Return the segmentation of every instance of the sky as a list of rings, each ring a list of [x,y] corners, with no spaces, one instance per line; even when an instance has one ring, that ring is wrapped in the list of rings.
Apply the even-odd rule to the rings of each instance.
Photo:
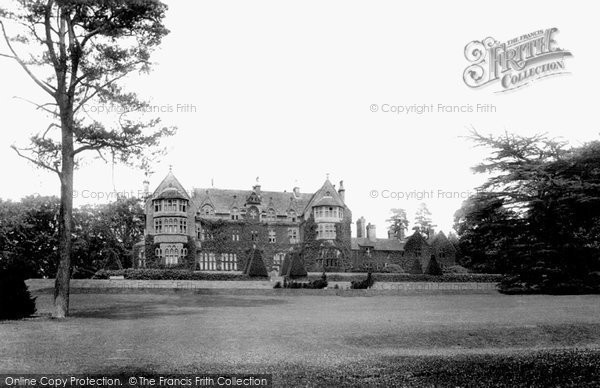
[[[411,221],[419,204],[425,201],[439,230],[447,232],[452,229],[454,212],[485,178],[470,170],[488,154],[465,138],[471,128],[494,135],[508,132],[529,135],[546,131],[551,137],[561,137],[576,146],[598,138],[597,96],[600,84],[594,6],[553,1],[454,2],[344,1],[306,1],[298,2],[266,1],[165,1],[170,6],[164,23],[171,31],[152,58],[155,63],[151,74],[127,78],[126,86],[168,113],[160,114],[165,124],[178,126],[177,135],[162,141],[168,153],[154,166],[149,185],[154,189],[171,168],[185,188],[206,187],[250,189],[258,177],[263,190],[289,190],[298,185],[303,192],[316,192],[328,175],[334,184],[344,181],[347,203],[355,220],[361,216],[377,226],[378,237],[384,237],[391,208],[405,208]],[[26,146],[30,135],[47,127],[46,118],[18,96],[43,103],[46,97],[12,60],[0,57],[0,164],[4,173],[0,197],[16,200],[29,194],[59,195],[58,177],[23,160],[10,149],[10,145]],[[499,94],[500,85],[472,89],[463,82],[463,72],[469,64],[464,55],[466,44],[492,36],[501,43],[531,32],[555,27],[560,31],[554,37],[558,46],[574,54],[565,60],[567,74],[544,78],[516,90]],[[144,179],[143,171],[105,162],[89,154],[75,176],[75,205],[106,202],[114,197],[114,191],[137,194]],[[432,112],[392,112],[393,107],[432,106]],[[477,105],[491,107],[488,112],[476,112]],[[91,114],[102,116],[94,105],[89,107]],[[472,112],[445,111],[470,107]]]

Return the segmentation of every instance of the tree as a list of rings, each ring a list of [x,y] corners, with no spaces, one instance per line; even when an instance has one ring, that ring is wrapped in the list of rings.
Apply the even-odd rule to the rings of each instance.
[[[435,255],[431,255],[431,257],[426,269],[425,273],[429,275],[437,276],[441,276],[443,273],[441,268],[437,260]]]
[[[58,214],[60,203],[56,196],[27,196],[18,202],[6,201],[0,201],[0,251],[8,258],[19,265],[25,278],[38,277],[50,277],[56,275],[56,267],[58,255],[57,245],[58,241]]]
[[[404,239],[405,233],[408,229],[408,223],[407,215],[405,209],[396,208],[391,209],[392,216],[385,221],[390,223],[389,229],[396,238],[400,239]]]
[[[433,229],[436,225],[432,224],[431,213],[425,203],[421,203],[418,208],[416,212],[415,219],[415,225],[412,230],[419,232],[424,235],[428,239],[433,236]]]
[[[493,265],[505,274],[503,285],[504,289],[516,288],[529,292],[599,292],[600,288],[597,276],[600,266],[600,142],[594,141],[577,148],[568,147],[566,143],[549,138],[543,134],[528,137],[507,134],[499,137],[485,136],[473,131],[471,137],[478,145],[492,149],[491,155],[473,169],[477,172],[486,173],[491,176],[478,190],[478,194],[466,201],[455,216],[460,248],[465,259]]]
[[[54,317],[61,318],[68,314],[72,240],[73,200],[73,174],[83,151],[95,151],[103,159],[108,152],[114,160],[126,163],[140,162],[143,167],[148,168],[148,158],[156,153],[146,154],[148,148],[157,146],[161,138],[174,133],[174,128],[158,128],[160,120],[121,115],[111,123],[101,122],[83,113],[86,104],[102,104],[120,112],[140,111],[149,106],[133,93],[125,92],[119,82],[132,72],[148,72],[150,68],[150,54],[168,32],[162,23],[167,7],[158,0],[133,1],[113,0],[86,1],[82,0],[17,0],[12,10],[0,9],[0,25],[5,45],[4,51],[0,51],[0,56],[14,60],[31,79],[49,98],[48,102],[38,103],[31,101],[37,108],[49,115],[49,126],[30,138],[29,147],[13,148],[17,154],[39,167],[57,173],[60,183],[59,258],[54,297]],[[9,35],[12,27],[18,32]]]

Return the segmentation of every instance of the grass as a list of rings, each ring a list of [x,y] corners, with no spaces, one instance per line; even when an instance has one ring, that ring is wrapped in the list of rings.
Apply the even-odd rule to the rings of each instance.
[[[474,295],[441,295],[354,297],[185,295],[169,294],[72,294],[72,316],[62,322],[47,318],[51,308],[51,295],[40,294],[37,300],[39,317],[17,322],[0,322],[0,373],[109,373],[195,373],[273,372],[277,385],[305,386],[349,384],[364,385],[379,383],[385,385],[429,386],[437,384],[452,386],[545,386],[549,385],[578,386],[600,382],[596,366],[600,361],[600,296],[511,296],[496,294]]]

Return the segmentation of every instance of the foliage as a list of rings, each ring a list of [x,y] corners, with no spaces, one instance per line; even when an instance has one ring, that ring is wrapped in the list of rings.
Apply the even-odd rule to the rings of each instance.
[[[314,281],[304,282],[288,281],[284,282],[284,288],[297,289],[322,289],[326,288],[328,284],[327,277],[324,272],[321,277],[321,278],[313,280]],[[279,287],[274,287],[277,288]]]
[[[17,319],[28,317],[34,314],[36,310],[35,303],[35,299],[30,294],[25,283],[25,272],[24,268],[15,263],[5,259],[0,259],[0,320]]]
[[[303,260],[300,252],[295,250],[287,254],[286,256],[290,256],[289,267],[288,265],[287,272],[283,275],[291,279],[306,277],[307,273],[306,269],[304,266]]]
[[[50,277],[55,276],[58,259],[58,216],[60,204],[58,198],[51,196],[37,196],[24,197],[20,202],[4,201],[0,199],[0,252],[6,257],[11,257],[21,268],[26,278],[39,277]]]
[[[422,274],[423,272],[422,266],[419,258],[414,258],[412,262],[412,266],[410,272],[412,274]]]
[[[237,273],[209,272],[196,272],[183,269],[124,269],[122,270],[100,270],[94,275],[94,279],[108,279],[112,276],[124,276],[125,279],[132,280],[200,280],[225,281],[252,280],[249,276]]]
[[[248,256],[247,263],[244,272],[244,274],[250,277],[268,277],[268,273],[265,264],[263,260],[261,251],[257,249],[252,249],[247,252]]]
[[[492,175],[478,190],[478,194],[466,201],[455,216],[455,227],[460,237],[459,247],[463,256],[461,264],[478,269],[502,271],[506,276],[501,284],[504,289],[549,293],[575,291],[600,292],[600,286],[593,274],[600,270],[600,141],[594,141],[575,148],[568,148],[566,143],[550,139],[543,135],[528,137],[507,134],[501,137],[485,136],[473,131],[471,138],[479,145],[492,149],[491,155],[473,170]]]
[[[442,269],[444,274],[466,274],[471,272],[466,268],[462,266],[458,265],[453,265],[455,266],[446,266]]]
[[[373,277],[371,272],[369,272],[366,279],[358,281],[351,281],[351,285],[350,288],[353,289],[367,289],[372,287],[375,281]]]
[[[63,318],[68,315],[69,285],[72,263],[73,185],[75,168],[81,163],[81,155],[86,151],[92,151],[104,160],[109,156],[112,160],[131,165],[137,162],[147,170],[151,159],[160,153],[158,149],[161,138],[174,134],[174,128],[160,127],[160,119],[144,117],[143,113],[151,104],[139,99],[134,93],[126,92],[119,83],[129,74],[135,72],[148,72],[150,68],[150,54],[168,32],[163,23],[167,6],[158,0],[138,1],[117,1],[34,0],[15,2],[11,10],[0,10],[0,27],[5,46],[0,48],[0,57],[12,59],[45,94],[46,100],[38,102],[25,99],[48,116],[49,125],[30,138],[30,144],[24,147],[11,146],[17,154],[28,161],[57,175],[60,183],[59,244],[59,260],[56,272],[54,317]],[[115,114],[95,117],[88,113],[88,105],[100,106]],[[118,252],[104,252],[114,260]]]
[[[385,221],[390,223],[389,229],[395,237],[399,239],[403,239],[408,228],[409,222],[407,217],[406,210],[401,208],[394,208],[390,210],[393,215]]]
[[[93,206],[87,205],[74,210],[73,235],[72,276],[78,278],[90,278],[98,269],[128,267],[133,264],[133,247],[143,232],[143,212],[137,200],[132,198],[119,198],[115,202]],[[22,268],[26,278],[39,277],[56,277],[58,259],[59,231],[58,219],[60,206],[58,197],[38,196],[27,196],[18,202],[0,200],[0,251],[13,258]]]
[[[437,225],[433,225],[431,217],[431,213],[427,207],[426,203],[421,203],[418,208],[415,215],[415,220],[413,230],[422,234],[428,239],[433,236],[433,228]]]
[[[437,260],[435,255],[431,255],[428,265],[425,272],[426,274],[434,276],[441,276],[443,273],[441,268]]]
[[[459,282],[482,283],[499,283],[502,279],[502,275],[497,274],[463,273],[447,273],[440,276],[434,276],[426,274],[410,274],[388,273],[374,273],[373,278],[379,282]],[[336,282],[347,282],[364,280],[364,275],[344,273],[337,274],[333,273],[328,273],[328,280]],[[314,280],[318,278],[314,275],[309,275],[309,279]]]

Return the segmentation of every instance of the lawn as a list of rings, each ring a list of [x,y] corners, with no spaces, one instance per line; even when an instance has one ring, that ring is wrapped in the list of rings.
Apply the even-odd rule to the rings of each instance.
[[[565,387],[600,384],[600,377],[596,365],[600,365],[600,296],[508,296],[499,294],[350,297],[326,296],[247,296],[155,294],[72,294],[72,316],[62,322],[46,318],[51,308],[51,295],[40,294],[37,301],[39,317],[18,322],[0,322],[0,373],[105,373],[109,372],[170,373],[199,372],[230,373],[273,372],[276,384],[303,385],[371,384],[376,383],[421,386],[443,383],[451,386],[473,384],[508,386],[557,383]]]

